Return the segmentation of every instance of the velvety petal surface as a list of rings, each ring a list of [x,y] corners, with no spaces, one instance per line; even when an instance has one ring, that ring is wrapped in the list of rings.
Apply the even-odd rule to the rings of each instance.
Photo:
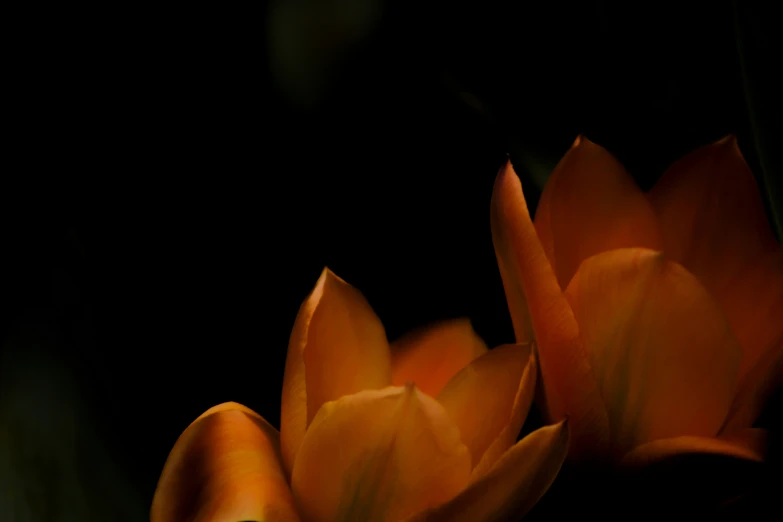
[[[717,433],[727,413],[736,389],[736,375],[742,351],[721,310],[697,279],[680,265],[667,260],[659,253],[645,249],[616,249],[591,257],[583,263],[567,289],[566,295],[577,320],[607,407],[612,428],[613,446],[620,456],[632,448],[653,440],[685,435],[710,437]]]
[[[311,522],[395,522],[425,509],[439,505],[451,499],[468,484],[471,468],[470,453],[460,439],[459,431],[437,401],[416,389],[413,385],[357,393],[325,404],[315,417],[301,445],[292,474],[292,487],[305,520]]]
[[[322,273],[314,289],[301,306],[290,338],[284,376],[281,411],[281,446],[284,465],[289,475],[293,467],[296,454],[310,422],[324,403],[362,390],[383,388],[391,383],[391,363],[388,343],[382,324],[362,294],[327,268]]]
[[[546,399],[545,410],[551,419],[559,420],[570,414],[573,455],[581,454],[584,450],[591,454],[601,451],[608,442],[609,428],[606,410],[579,332],[579,327],[569,304],[565,298],[531,221],[519,179],[509,161],[496,178],[491,205],[492,236],[518,343],[530,342],[534,330]]]
[[[664,251],[667,256],[683,265],[698,278],[716,298],[726,312],[743,348],[744,356],[740,371],[742,377],[765,352],[783,339],[783,321],[769,319],[783,316],[783,266],[779,258],[759,261],[780,248],[772,232],[756,182],[733,135],[691,152],[671,166],[648,195],[657,215],[664,239]]]
[[[151,522],[233,522],[240,520],[272,520],[280,522],[296,522],[300,520],[280,461],[278,432],[255,412],[239,404],[225,403],[208,410],[189,426],[177,440],[164,466],[153,500],[150,517]]]
[[[499,434],[509,423],[514,403],[524,371],[530,357],[530,349],[528,345],[509,344],[494,348],[472,362],[453,377],[437,397],[439,401],[459,429],[462,441],[470,450],[473,463],[478,463],[486,450]]]
[[[644,194],[620,162],[604,148],[581,135],[558,164],[546,184],[536,211],[535,228],[556,273],[561,288],[566,288],[582,261],[598,253],[622,247],[643,247],[660,250],[662,243],[654,211]]]
[[[468,319],[458,319],[443,322],[417,330],[397,340],[391,345],[392,361],[392,385],[399,386],[411,381],[423,392],[433,397],[437,395],[451,378],[472,361],[487,352],[487,347],[483,340],[475,333]]]
[[[568,453],[569,437],[567,422],[565,420],[555,425],[547,426],[535,431],[517,443],[501,457],[489,473],[471,484],[468,488],[451,501],[438,508],[418,514],[408,522],[499,522],[521,518],[541,498],[554,481]]]

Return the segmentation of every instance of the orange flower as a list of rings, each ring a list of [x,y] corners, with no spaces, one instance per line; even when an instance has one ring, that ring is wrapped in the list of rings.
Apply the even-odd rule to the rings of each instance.
[[[535,336],[544,391],[543,407],[554,420],[570,414],[572,432],[571,458],[607,458],[625,464],[653,462],[674,454],[693,453],[721,454],[761,461],[765,433],[750,427],[783,371],[783,255],[769,225],[755,181],[732,136],[701,148],[672,165],[649,194],[642,193],[618,161],[603,148],[580,136],[557,166],[542,194],[534,222],[530,219],[519,180],[508,163],[496,179],[491,212],[494,244],[518,343],[530,342]]]
[[[300,308],[289,343],[283,388],[280,434],[258,414],[236,403],[223,404],[207,411],[187,428],[173,447],[159,481],[151,509],[151,522],[322,521],[483,521],[525,512],[548,490],[568,452],[568,429],[565,421],[542,428],[515,442],[533,399],[537,365],[528,345],[504,345],[489,351],[465,320],[450,321],[416,332],[389,346],[383,326],[361,293],[325,268],[315,288]]]

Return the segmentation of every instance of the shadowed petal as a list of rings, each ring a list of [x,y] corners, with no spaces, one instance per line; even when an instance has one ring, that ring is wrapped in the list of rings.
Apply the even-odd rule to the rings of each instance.
[[[639,446],[625,456],[621,463],[623,479],[630,486],[627,490],[618,492],[626,498],[629,506],[654,501],[649,507],[650,514],[657,518],[670,516],[674,512],[698,512],[705,513],[726,501],[748,493],[765,482],[766,476],[763,460],[767,450],[768,438],[764,430],[750,429],[732,435],[717,438],[686,436],[658,440]],[[644,492],[656,491],[654,499]],[[664,475],[666,480],[660,481]]]
[[[778,346],[768,351],[745,376],[735,397],[722,431],[728,433],[750,428],[760,415],[770,399],[783,383],[783,342]]]
[[[464,491],[451,501],[438,508],[413,517],[407,522],[500,522],[508,520],[516,520],[524,515],[543,495],[549,488],[555,479],[568,452],[569,436],[567,421],[563,420],[558,424],[544,427],[532,433],[520,441],[504,454],[487,475],[473,483]]]
[[[626,466],[643,466],[679,455],[706,454],[711,454],[759,462],[763,461],[768,445],[768,435],[764,430],[756,429],[747,429],[729,436],[713,437],[682,436],[673,438],[661,439],[638,446],[628,453],[622,460],[622,464]]]
[[[748,371],[763,354],[780,340],[783,333],[783,320],[760,320],[756,315],[774,311],[763,307],[774,303],[778,318],[783,311],[783,264],[779,261],[759,265],[759,259],[780,248],[766,217],[758,187],[733,135],[692,152],[671,166],[648,195],[658,217],[664,240],[664,252],[667,257],[680,263],[697,277],[714,296],[726,312],[743,348],[744,359],[741,366],[741,375]]]
[[[485,475],[505,452],[514,445],[527,417],[533,400],[536,387],[537,365],[537,359],[535,355],[535,351],[531,349],[529,357],[519,384],[510,416],[505,426],[483,454],[480,461],[474,464],[474,468],[471,477],[472,482]]]
[[[279,436],[276,430],[255,412],[239,404],[225,403],[208,410],[189,426],[178,439],[168,457],[156,489],[151,510],[151,522],[235,522],[239,520],[273,520],[283,522],[298,522],[299,518],[281,465],[279,453]]]
[[[591,455],[601,451],[608,441],[609,425],[602,399],[580,336],[578,325],[568,302],[564,296],[531,221],[520,182],[508,162],[497,177],[494,188],[491,209],[493,241],[518,343],[530,342],[534,330],[546,400],[544,407],[551,419],[558,420],[569,414],[572,433],[572,453],[576,455],[587,449]]]
[[[607,150],[580,135],[558,164],[547,183],[536,211],[535,227],[555,271],[561,288],[565,289],[582,261],[598,253],[624,247],[643,247],[660,250],[662,243],[654,211],[644,194],[622,165]]]
[[[612,425],[613,445],[621,454],[638,445],[657,439],[683,435],[710,436],[717,434],[731,403],[736,387],[736,376],[741,354],[741,349],[722,312],[709,294],[693,275],[677,264],[666,260],[658,252],[635,248],[615,250],[594,256],[584,262],[568,287],[566,294],[578,322],[606,403]]]
[[[391,344],[392,361],[392,385],[399,386],[413,381],[421,391],[433,397],[437,395],[454,375],[472,361],[488,351],[486,345],[478,336],[467,319],[446,321],[412,332]]]
[[[774,250],[752,262],[726,286],[719,293],[719,302],[743,348],[743,358],[739,373],[741,382],[745,381],[751,368],[768,353],[783,343],[783,297],[783,251]]]
[[[335,275],[327,268],[322,273],[314,289],[301,306],[290,339],[285,369],[281,411],[281,447],[284,465],[289,475],[293,467],[295,456],[310,422],[324,402],[367,389],[378,389],[389,385],[391,381],[391,368],[389,348],[383,326],[362,294],[356,289]]]
[[[469,452],[460,440],[458,430],[438,402],[417,390],[412,384],[401,387],[389,387],[382,390],[365,391],[324,404],[311,424],[297,456],[292,476],[292,488],[302,510],[303,517],[310,522],[362,521],[367,522],[394,522],[417,512],[450,500],[465,487],[469,479],[471,466]]]
[[[508,424],[511,416],[514,403],[524,371],[530,357],[530,349],[528,345],[518,345],[510,344],[494,348],[472,362],[455,375],[437,397],[460,431],[461,439],[471,452],[472,463],[478,463],[486,450]]]

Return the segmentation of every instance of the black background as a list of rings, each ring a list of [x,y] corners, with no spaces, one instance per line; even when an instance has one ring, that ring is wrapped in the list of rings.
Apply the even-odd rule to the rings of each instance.
[[[22,115],[9,144],[20,159],[5,174],[24,183],[4,191],[7,210],[2,298],[3,376],[9,383],[27,367],[64,376],[76,399],[53,407],[73,410],[79,429],[107,448],[117,485],[145,517],[159,472],[178,434],[205,409],[227,400],[242,402],[278,426],[283,365],[289,334],[299,306],[325,265],[361,290],[384,322],[389,339],[437,319],[466,316],[490,346],[514,339],[489,230],[489,203],[495,174],[509,152],[534,205],[541,180],[580,132],[617,154],[645,190],[679,155],[734,132],[766,195],[771,221],[780,200],[779,123],[777,60],[770,37],[776,29],[768,9],[744,4],[737,19],[730,2],[657,3],[642,7],[619,2],[548,3],[379,3],[376,23],[351,33],[350,12],[357,2],[326,2],[310,23],[300,1],[244,10],[212,6],[97,8],[32,13],[16,46],[19,70],[9,80],[20,92],[11,102]],[[281,62],[272,27],[290,20],[281,33],[305,50]],[[756,509],[771,486],[764,484],[739,509]],[[84,480],[111,489],[97,464]],[[96,445],[86,442],[79,454],[93,460]],[[283,73],[304,70],[297,81]]]

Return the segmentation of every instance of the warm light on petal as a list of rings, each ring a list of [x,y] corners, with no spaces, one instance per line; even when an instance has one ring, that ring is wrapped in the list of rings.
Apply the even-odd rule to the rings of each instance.
[[[301,508],[303,517],[309,522],[333,522],[345,520],[360,520],[364,522],[391,522],[400,520],[421,510],[436,506],[451,499],[467,485],[471,468],[469,451],[460,440],[459,432],[440,404],[411,385],[357,393],[325,404],[315,417],[301,445],[292,474],[292,488]]]
[[[509,344],[494,348],[472,362],[453,377],[437,397],[444,408],[459,429],[462,441],[470,450],[473,463],[478,463],[486,450],[509,422],[514,402],[525,368],[530,357],[530,346]]]
[[[163,470],[153,500],[150,517],[151,522],[235,522],[239,520],[263,520],[283,522],[299,522],[299,518],[281,465],[279,453],[279,436],[276,430],[252,410],[235,403],[226,403],[208,410],[188,427],[179,438],[170,453]]]
[[[555,479],[568,453],[569,437],[567,421],[565,420],[555,425],[543,427],[527,436],[507,451],[487,475],[472,484],[453,500],[438,508],[413,517],[407,522],[497,522],[519,519],[538,501],[549,488]]]
[[[768,434],[764,430],[756,429],[747,429],[732,436],[718,437],[707,437],[685,436],[657,440],[639,446],[627,454],[622,460],[622,464],[626,466],[646,466],[673,457],[700,454],[710,454],[758,462],[762,462],[768,446]]]
[[[539,240],[529,214],[520,181],[509,162],[496,178],[491,207],[493,241],[517,337],[517,342],[531,341],[526,325],[532,325],[538,350],[541,374],[546,390],[546,408],[552,420],[559,420],[570,414],[573,454],[578,456],[585,448],[594,454],[601,451],[608,442],[609,425],[602,398],[581,339],[578,325]]]
[[[392,385],[398,386],[412,381],[423,392],[434,398],[454,375],[476,358],[487,352],[487,346],[475,332],[467,318],[443,322],[412,332],[391,344],[392,361]]]
[[[583,263],[565,293],[577,320],[607,407],[612,425],[613,447],[622,454],[638,445],[658,439],[681,435],[714,436],[724,420],[736,389],[736,376],[741,354],[741,349],[723,314],[709,294],[694,276],[677,264],[666,260],[658,253],[645,249],[619,249],[592,257]]]
[[[491,207],[491,231],[493,243],[517,343],[526,344],[533,342],[535,337],[520,271],[516,258],[515,229],[520,227],[512,221],[520,211],[529,217],[524,195],[521,202],[517,202],[511,193],[501,197],[500,189],[505,187],[504,192],[521,190],[521,184],[517,182],[518,187],[514,186],[510,177],[517,177],[509,160],[500,170],[494,186]],[[531,223],[530,227],[522,227],[522,241],[539,241],[530,235],[536,235]],[[544,263],[533,254],[533,261],[536,266]]]
[[[510,416],[506,425],[486,450],[478,463],[474,463],[474,467],[471,477],[472,482],[484,476],[505,453],[510,448],[514,445],[527,417],[535,394],[537,373],[537,359],[532,349],[519,384]]]
[[[773,395],[783,384],[783,341],[778,346],[768,351],[745,376],[735,397],[722,431],[728,433],[750,428],[761,414],[764,408]]]
[[[378,389],[391,384],[391,366],[389,348],[383,326],[361,293],[325,268],[314,289],[301,306],[290,339],[284,377],[281,413],[281,446],[284,464],[289,475],[294,464],[295,457],[309,423],[325,402],[367,389]]]
[[[715,297],[726,312],[745,352],[740,375],[748,371],[763,354],[783,338],[783,321],[774,319],[783,315],[783,264],[778,260],[759,264],[762,258],[779,249],[766,215],[758,187],[733,135],[695,150],[671,166],[648,195],[657,215],[664,239],[664,252],[667,257],[680,263],[696,276]]]
[[[604,148],[580,136],[558,164],[546,184],[536,211],[535,228],[556,273],[561,288],[565,289],[582,261],[598,253],[624,247],[644,247],[659,250],[663,245],[652,207],[633,179],[615,157]]]

